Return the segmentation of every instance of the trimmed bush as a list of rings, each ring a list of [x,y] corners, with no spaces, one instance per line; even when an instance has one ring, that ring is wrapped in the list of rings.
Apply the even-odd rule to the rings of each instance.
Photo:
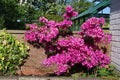
[[[5,31],[1,31],[0,34],[0,75],[11,75],[15,74],[16,71],[23,62],[23,61],[27,56],[29,47],[28,49],[27,45],[26,47],[24,43],[21,43],[10,34]]]

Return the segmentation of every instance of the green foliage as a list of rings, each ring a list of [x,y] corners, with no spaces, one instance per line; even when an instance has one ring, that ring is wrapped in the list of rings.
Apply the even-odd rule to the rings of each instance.
[[[102,68],[98,70],[98,76],[108,76],[109,75],[109,71],[105,68]]]
[[[0,0],[0,17],[1,15],[4,19],[4,26],[8,29],[13,29],[14,28],[15,29],[20,28],[21,25],[18,23],[17,22],[18,18],[19,20],[21,16],[21,13],[19,13],[19,7],[17,3],[18,3],[18,0]]]
[[[48,15],[44,15],[48,20],[52,20],[57,21],[59,22],[63,20],[63,17],[62,17],[58,15],[54,15],[46,14]]]
[[[73,4],[74,9],[79,13],[83,12],[84,11],[93,5],[93,3],[87,0],[77,0],[71,3],[72,6]]]
[[[0,17],[0,30],[4,28],[4,22],[5,22],[3,17]]]
[[[45,13],[43,14],[47,14],[62,15],[63,14],[65,10],[65,6],[68,5],[72,5],[76,11],[80,13],[84,11],[89,8],[89,7],[93,5],[93,3],[87,0],[68,0],[70,1],[66,0],[51,0],[53,1],[45,0],[36,0],[36,4],[34,4],[35,7],[35,5],[39,6],[39,10],[41,10],[41,12]],[[38,3],[40,4],[37,4]]]
[[[49,20],[53,20],[57,22],[59,22],[63,20],[63,17],[62,17],[58,15],[53,15],[47,14],[43,16]],[[43,24],[38,21],[32,21],[30,22],[35,22],[36,23],[40,26],[41,26],[45,25]],[[36,15],[36,18],[39,19],[39,16]],[[29,26],[26,26],[26,29],[29,29]]]
[[[62,15],[64,13],[65,9],[65,5],[56,3],[57,2],[52,2],[54,3],[47,3],[46,6],[47,6],[47,10],[46,10],[45,14],[58,15]]]
[[[35,20],[38,20],[40,16],[46,16],[50,17],[50,19],[54,20],[56,16],[56,19],[58,15],[61,16],[63,15],[65,8],[66,5],[73,5],[73,6],[79,13],[85,10],[90,6],[91,6],[91,3],[85,0],[79,1],[79,0],[67,2],[67,0],[33,0],[35,1],[31,0],[28,0],[26,4],[22,4],[20,5],[18,0],[0,0],[0,28],[1,30],[3,27],[3,26],[8,29],[25,29],[25,23],[32,23],[37,21]],[[17,22],[17,20],[20,20],[20,22]],[[48,15],[52,15],[52,17],[51,17]],[[62,19],[60,18],[59,18],[60,20]]]
[[[58,18],[61,19],[57,21],[60,21],[62,18],[59,17],[62,16],[65,10],[65,6],[67,5],[71,5],[80,13],[87,9],[88,8],[92,5],[92,3],[86,0],[81,0],[83,1],[79,0],[74,0],[76,1],[69,0],[71,1],[63,0],[36,0],[32,2],[33,4],[31,4],[33,6],[31,10],[30,5],[28,9],[28,10],[25,11],[27,12],[26,15],[27,23],[35,22],[40,16],[44,16],[48,18],[49,19],[56,20],[58,16]],[[32,3],[29,1],[28,4],[26,4],[27,7],[28,5],[29,4]],[[25,8],[27,9],[27,8],[26,6]]]
[[[105,68],[103,68],[97,67],[92,70],[88,71],[84,71],[79,73],[73,73],[72,76],[73,78],[86,77],[93,77],[91,78],[95,77],[99,77],[103,80],[118,80],[120,76],[120,72],[118,72],[116,71],[115,66],[110,64],[111,65],[109,65]],[[82,70],[83,70],[83,69],[82,68]]]
[[[34,1],[32,1],[33,4],[32,4],[36,8],[41,11],[42,15],[44,15],[44,14],[55,14],[56,15],[58,12],[59,9],[61,8],[61,6],[63,6],[63,5],[60,5],[58,6],[57,0],[34,0]],[[31,3],[31,2],[28,2],[28,3]],[[65,5],[64,5],[65,6]],[[59,7],[59,8],[58,8]]]
[[[116,73],[115,68],[116,67],[112,65],[108,65],[108,68],[98,68],[97,71],[97,75],[100,76],[118,76]]]
[[[0,75],[11,75],[15,74],[15,72],[23,62],[24,58],[26,58],[28,53],[28,47],[24,45],[26,44],[22,43],[21,43],[17,40],[11,35],[5,31],[1,31],[0,34]]]
[[[109,28],[110,24],[108,23],[104,23],[106,24],[101,27],[103,28]]]

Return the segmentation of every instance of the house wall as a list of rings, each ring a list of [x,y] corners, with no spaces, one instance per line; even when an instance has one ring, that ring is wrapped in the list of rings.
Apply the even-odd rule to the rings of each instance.
[[[112,65],[113,63],[116,67],[116,69],[120,71],[120,0],[111,0],[111,6],[110,21],[110,32],[112,35],[111,50],[111,55]]]

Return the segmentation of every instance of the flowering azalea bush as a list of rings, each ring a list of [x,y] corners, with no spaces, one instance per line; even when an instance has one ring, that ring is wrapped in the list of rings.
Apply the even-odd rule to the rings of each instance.
[[[77,64],[81,64],[82,66],[87,68],[89,70],[98,66],[102,67],[100,68],[104,67],[110,63],[110,59],[109,56],[107,56],[105,51],[100,47],[99,48],[99,43],[110,43],[111,39],[111,35],[107,34],[104,33],[101,27],[103,24],[104,26],[104,18],[97,18],[93,17],[89,19],[84,23],[83,23],[81,27],[81,31],[78,34],[78,36],[71,35],[67,35],[61,38],[59,38],[61,35],[61,30],[63,31],[67,31],[72,25],[71,17],[73,17],[77,16],[78,13],[70,6],[68,6],[67,5],[65,14],[63,15],[64,19],[64,20],[60,22],[52,21],[54,20],[49,20],[44,17],[40,17],[39,21],[44,24],[44,26],[38,27],[38,25],[34,23],[33,24],[29,24],[30,28],[30,30],[26,31],[25,34],[25,39],[27,40],[31,43],[38,43],[45,46],[43,47],[48,50],[47,51],[48,53],[52,53],[53,54],[43,61],[43,63],[44,65],[50,67],[48,66],[52,66],[56,65],[56,69],[55,72],[58,76],[59,75],[66,72],[75,65]]]

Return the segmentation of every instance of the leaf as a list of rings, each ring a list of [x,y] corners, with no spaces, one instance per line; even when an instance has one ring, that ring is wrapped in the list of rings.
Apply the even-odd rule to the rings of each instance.
[[[87,75],[87,73],[83,73],[82,77],[86,77]]]

